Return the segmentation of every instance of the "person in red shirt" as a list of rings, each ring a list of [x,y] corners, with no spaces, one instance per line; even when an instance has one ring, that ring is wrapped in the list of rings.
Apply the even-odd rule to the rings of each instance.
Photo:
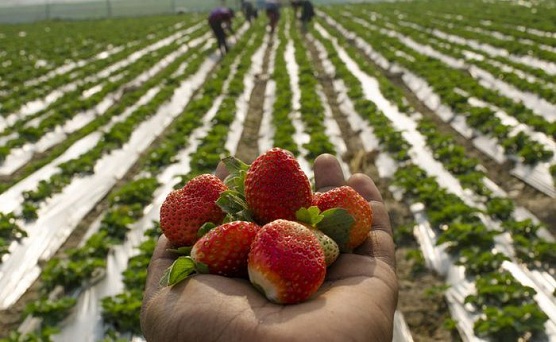
[[[208,18],[208,22],[217,39],[219,49],[222,54],[227,53],[229,49],[226,39],[226,35],[225,28],[232,34],[234,33],[232,27],[232,20],[234,17],[234,12],[232,9],[224,7],[218,7],[212,10]],[[224,51],[221,49],[224,48]]]

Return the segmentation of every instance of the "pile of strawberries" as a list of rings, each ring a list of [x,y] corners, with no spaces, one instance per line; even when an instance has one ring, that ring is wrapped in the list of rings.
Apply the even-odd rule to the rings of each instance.
[[[203,174],[192,179],[183,188],[175,190],[168,195],[160,210],[160,223],[163,233],[182,255],[166,272],[163,282],[168,285],[175,284],[193,273],[207,273],[225,276],[246,278],[272,302],[282,304],[290,304],[302,302],[310,298],[323,283],[327,269],[341,253],[350,252],[367,238],[372,222],[372,209],[368,202],[351,187],[342,186],[323,193],[314,193],[307,175],[302,171],[296,159],[286,151],[279,148],[273,148],[259,156],[250,166],[233,157],[224,158],[224,162],[230,174],[224,182],[212,174]]]

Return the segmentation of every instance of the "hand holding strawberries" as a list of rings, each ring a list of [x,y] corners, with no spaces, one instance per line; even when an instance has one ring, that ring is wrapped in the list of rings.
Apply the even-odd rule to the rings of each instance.
[[[234,341],[264,340],[325,341],[350,340],[373,341],[392,341],[393,319],[397,301],[397,280],[394,269],[394,247],[388,215],[377,189],[371,179],[364,175],[356,174],[346,181],[337,160],[328,154],[316,158],[314,168],[316,190],[322,192],[348,184],[371,203],[373,215],[372,229],[367,239],[351,253],[344,253],[327,269],[325,278],[317,293],[308,301],[293,305],[280,305],[271,303],[246,279],[225,277],[209,274],[199,274],[171,287],[159,288],[159,280],[177,256],[167,250],[171,246],[165,237],[161,237],[150,264],[141,320],[144,334],[148,341],[193,340],[213,341],[217,340]],[[220,166],[216,173],[222,180],[226,174]]]

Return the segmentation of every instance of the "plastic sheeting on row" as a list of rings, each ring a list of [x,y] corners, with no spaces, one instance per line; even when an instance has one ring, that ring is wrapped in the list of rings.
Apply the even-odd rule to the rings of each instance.
[[[206,76],[215,64],[215,60],[209,58],[199,69],[197,73],[181,84],[170,101],[162,105],[157,113],[137,127],[130,139],[120,150],[115,151],[99,160],[95,166],[95,174],[87,177],[77,178],[59,194],[50,199],[39,211],[38,219],[24,228],[28,232],[34,232],[20,242],[16,249],[12,252],[0,267],[0,308],[4,309],[10,307],[28,288],[40,273],[39,260],[48,260],[67,238],[80,221],[94,206],[101,199],[108,193],[117,180],[121,179],[145,149],[172,121],[180,112],[194,92],[204,81]]]
[[[189,172],[191,155],[197,148],[212,127],[212,121],[224,99],[224,95],[220,95],[215,99],[211,108],[204,114],[201,126],[194,130],[190,136],[188,146],[176,155],[177,162],[164,169],[156,178],[161,185],[155,192],[152,204],[145,208],[144,215],[137,223],[133,224],[124,244],[115,247],[109,256],[107,269],[105,275],[99,282],[83,291],[79,297],[74,313],[65,320],[60,333],[52,338],[56,341],[97,341],[104,338],[104,328],[101,316],[101,301],[103,297],[116,295],[121,292],[123,288],[121,273],[127,268],[127,260],[136,254],[135,248],[144,240],[143,233],[152,226],[152,221],[158,221],[160,207],[168,194],[180,180],[180,175]],[[223,84],[223,94],[228,90],[232,77],[236,74],[239,58],[233,64],[228,77]],[[92,224],[86,236],[91,236],[98,228],[98,224]],[[133,340],[143,341],[142,337],[134,337]],[[238,35],[243,35],[245,29],[239,30]],[[213,55],[210,59],[216,59],[217,55]]]
[[[187,44],[183,45],[178,49],[135,78],[112,93],[107,95],[102,101],[93,108],[77,114],[72,119],[44,135],[40,140],[35,143],[28,143],[21,147],[12,150],[0,167],[0,174],[9,175],[24,165],[33,158],[34,154],[42,152],[62,141],[70,134],[83,127],[90,122],[107,111],[113,105],[125,94],[126,89],[140,86],[155,74],[164,68],[170,63],[180,56],[184,54],[191,48],[195,47],[204,42],[211,36],[208,33],[204,36],[193,40]],[[133,60],[130,56],[128,59]]]
[[[347,94],[347,89],[342,80],[336,80],[333,84],[342,113],[345,114],[351,127],[354,131],[358,131],[365,151],[369,152],[378,150],[379,146],[379,142],[374,133],[372,127],[356,113],[351,100]],[[345,142],[341,139],[338,124],[331,116],[331,110],[327,103],[320,88],[318,92],[325,109],[325,117],[327,129],[327,134],[338,149],[337,154],[342,155]],[[393,342],[412,342],[413,338],[410,330],[401,312],[396,309],[394,320]],[[327,72],[331,75],[335,72],[335,68],[328,58],[324,47],[313,36],[308,37],[314,42],[318,52]],[[391,163],[387,163],[377,162],[377,167],[382,167],[378,174],[391,176],[395,170],[388,166],[395,166]],[[345,178],[349,177],[351,173],[348,165],[344,162],[342,158],[338,158],[340,162]],[[323,36],[330,38],[330,35],[320,27],[316,27]]]
[[[115,71],[123,69],[145,55],[159,49],[172,43],[178,39],[195,31],[201,27],[201,22],[185,30],[175,33],[148,46],[140,50],[134,52],[126,58],[109,66],[95,74],[87,77],[83,80],[78,80],[64,85],[48,94],[42,99],[33,100],[23,105],[21,109],[17,112],[9,115],[5,118],[0,117],[0,131],[14,124],[19,120],[36,113],[44,109],[68,92],[77,89],[78,85],[99,80],[105,79]],[[67,72],[66,68],[74,68],[69,65],[55,72],[60,73]],[[98,59],[104,58],[108,57],[106,53],[97,54]],[[113,50],[108,50],[112,53],[116,53],[117,49]]]
[[[409,154],[415,163],[426,170],[428,174],[436,175],[441,186],[458,195],[468,204],[475,207],[482,207],[482,204],[474,202],[474,196],[461,188],[458,181],[450,174],[444,170],[442,165],[425,155],[431,153],[423,142],[424,140],[416,130],[415,123],[411,123],[412,119],[399,113],[396,108],[388,104],[377,89],[376,81],[361,71],[337,43],[335,47],[340,57],[355,76],[362,82],[366,97],[374,102],[392,122],[397,129],[404,132],[404,137],[413,143]],[[475,317],[464,308],[464,299],[467,294],[471,294],[473,290],[473,284],[468,282],[464,276],[462,267],[454,265],[450,257],[443,251],[442,247],[436,246],[436,235],[430,226],[421,206],[411,207],[418,223],[415,229],[415,233],[420,244],[428,265],[432,267],[446,277],[446,282],[452,286],[446,294],[452,314],[456,317],[458,328],[466,340],[478,340],[472,333],[472,328]],[[543,310],[547,310],[551,320],[546,325],[547,333],[552,337],[556,332],[553,328],[552,315],[554,300],[549,300],[547,295],[555,289],[548,286],[548,292],[540,292],[535,298]],[[540,289],[534,278],[521,275],[517,280],[524,284],[535,284],[536,289]],[[497,240],[497,248],[503,250],[511,250],[510,241]],[[492,222],[484,217],[486,225],[492,228]],[[548,273],[544,272],[543,278],[553,279]],[[518,268],[526,273],[526,268]],[[515,277],[518,272],[513,272]]]

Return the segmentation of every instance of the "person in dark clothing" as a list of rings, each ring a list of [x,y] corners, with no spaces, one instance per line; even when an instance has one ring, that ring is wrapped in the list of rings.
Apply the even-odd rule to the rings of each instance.
[[[226,28],[233,35],[232,22],[233,17],[234,19],[234,12],[232,9],[224,7],[216,7],[210,14],[208,18],[208,22],[217,39],[219,49],[222,54],[227,53],[229,49],[226,39]],[[224,51],[221,49],[224,48]]]
[[[310,22],[315,15],[314,8],[310,0],[304,0],[302,1],[301,2],[301,14],[300,18],[302,31],[303,33],[307,32],[309,22]]]
[[[290,4],[293,9],[294,13],[294,17],[297,18],[298,14],[298,11],[301,6],[301,0],[290,0]]]
[[[273,34],[274,32],[280,17],[279,5],[277,1],[278,0],[267,0],[266,5],[266,13],[269,20],[270,29],[271,29],[270,33]]]
[[[250,23],[251,23],[254,18],[257,18],[257,10],[251,2],[242,0],[241,7],[243,11],[246,20]]]

